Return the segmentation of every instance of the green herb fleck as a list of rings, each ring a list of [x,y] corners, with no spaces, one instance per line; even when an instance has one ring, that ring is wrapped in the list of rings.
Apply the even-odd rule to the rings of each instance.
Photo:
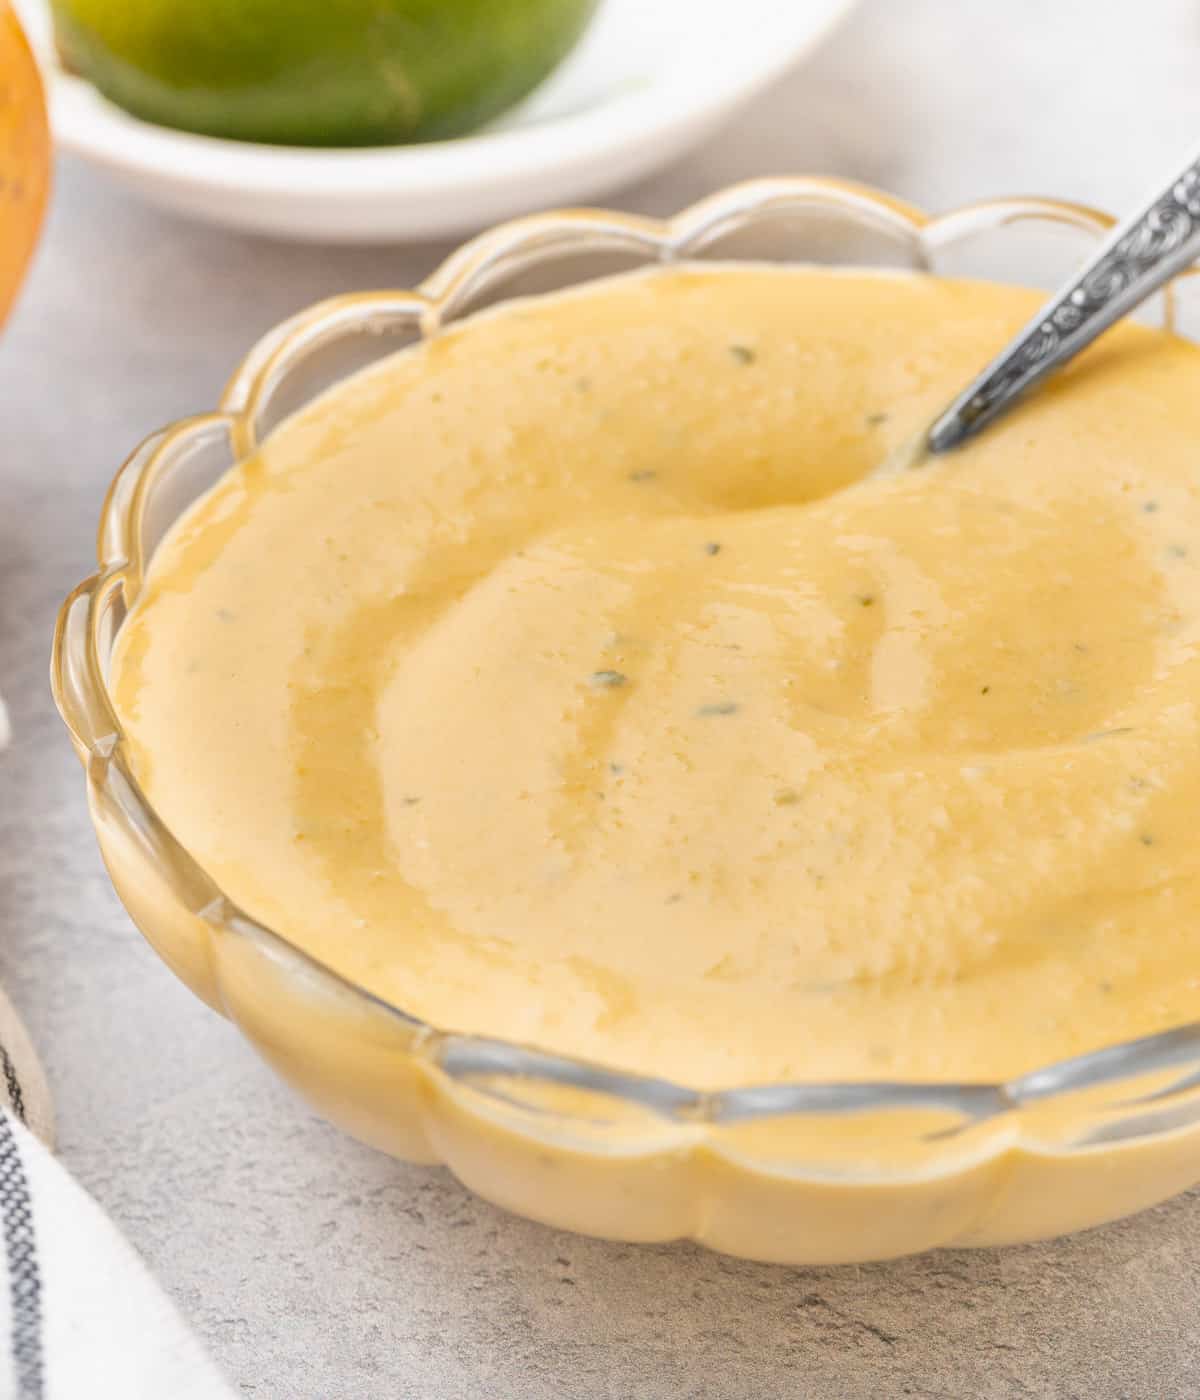
[[[609,770],[615,777],[623,774],[625,770],[623,764],[613,761],[608,764]]]
[[[405,806],[413,806],[419,804],[422,800],[420,796],[407,795],[402,798]]]
[[[722,547],[720,543],[716,541],[707,541],[704,546],[704,553],[709,556],[714,556],[720,553]]]
[[[858,603],[864,608],[868,608],[874,605],[875,601],[875,595],[868,593],[864,594],[858,594],[854,595]]]
[[[630,473],[628,479],[634,483],[645,483],[657,479],[658,475],[657,471],[650,469],[639,469]]]
[[[595,688],[615,688],[623,686],[627,683],[627,676],[620,671],[609,669],[594,671],[589,678],[589,684]]]
[[[724,701],[701,706],[695,711],[698,717],[728,716],[736,713],[740,707],[736,702]]]
[[[1188,557],[1189,550],[1185,545],[1179,544],[1172,544],[1168,549],[1168,556],[1174,559],[1182,559]]]
[[[796,789],[789,787],[778,789],[774,794],[773,799],[775,805],[782,806],[792,806],[798,804],[800,800],[800,796]]]
[[[757,352],[746,344],[734,343],[729,345],[728,349],[731,356],[738,364],[745,366],[753,364],[757,358]]]
[[[683,897],[682,893],[677,892],[668,896],[665,902],[669,905],[677,904],[682,901]]]
[[[1142,509],[1143,513],[1150,514],[1156,513],[1159,509],[1159,502],[1153,499],[1149,499],[1142,503]]]
[[[1150,833],[1142,832],[1139,838],[1141,844],[1148,847],[1155,845],[1155,838]]]
[[[985,685],[980,688],[980,694],[985,696],[989,694],[991,689],[990,685]]]
[[[585,376],[575,379],[575,387],[578,393],[586,393],[590,392],[592,386],[591,381],[588,377]]]
[[[865,422],[867,426],[874,427],[880,426],[888,421],[890,415],[885,412],[873,412],[865,415]]]

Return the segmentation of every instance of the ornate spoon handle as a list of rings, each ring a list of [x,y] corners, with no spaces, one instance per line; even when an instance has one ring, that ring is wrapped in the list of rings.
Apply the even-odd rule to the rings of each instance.
[[[927,451],[943,452],[968,438],[1009,408],[1015,399],[1062,365],[1200,255],[1200,160],[1197,156],[1144,209],[1117,227],[1079,274],[1029,323],[997,358],[951,404],[928,431]]]

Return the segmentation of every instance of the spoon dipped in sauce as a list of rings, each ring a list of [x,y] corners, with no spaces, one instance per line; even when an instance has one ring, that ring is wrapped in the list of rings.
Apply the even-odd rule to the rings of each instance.
[[[930,454],[941,454],[963,443],[1007,411],[1019,399],[1070,360],[1200,256],[1200,155],[1195,157],[1134,214],[1118,225],[1079,271],[949,405],[922,436],[893,452],[878,471],[880,475],[896,474],[916,467]]]

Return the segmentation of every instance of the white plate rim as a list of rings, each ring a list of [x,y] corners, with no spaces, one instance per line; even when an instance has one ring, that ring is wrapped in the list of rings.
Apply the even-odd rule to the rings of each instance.
[[[526,179],[542,189],[557,182],[572,193],[626,171],[632,177],[671,157],[710,130],[817,46],[851,9],[856,0],[776,0],[768,9],[768,33],[757,46],[758,61],[731,65],[716,84],[689,83],[685,64],[670,65],[646,86],[619,93],[591,107],[533,124],[486,131],[454,140],[376,148],[299,148],[230,141],[155,126],[123,112],[81,79],[64,72],[54,59],[45,0],[14,0],[29,29],[47,79],[54,134],[61,147],[137,184],[152,199],[154,187],[190,192],[190,198],[315,201],[352,198],[375,210],[408,198],[424,202],[449,197],[486,203]],[[414,217],[413,225],[436,226],[437,219]],[[447,225],[463,222],[448,214]]]

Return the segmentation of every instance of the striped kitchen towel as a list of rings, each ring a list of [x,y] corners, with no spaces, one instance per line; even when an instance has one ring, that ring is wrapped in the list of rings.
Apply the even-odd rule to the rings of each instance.
[[[233,1394],[136,1255],[92,1199],[63,1170],[51,1155],[52,1111],[46,1080],[27,1034],[8,999],[0,991],[0,1400],[233,1400]],[[7,716],[0,701],[0,750],[8,738]]]
[[[53,1158],[48,1145],[51,1118],[45,1081],[23,1028],[5,997],[0,996],[0,1400],[232,1400],[233,1394],[127,1242],[98,1207]]]

